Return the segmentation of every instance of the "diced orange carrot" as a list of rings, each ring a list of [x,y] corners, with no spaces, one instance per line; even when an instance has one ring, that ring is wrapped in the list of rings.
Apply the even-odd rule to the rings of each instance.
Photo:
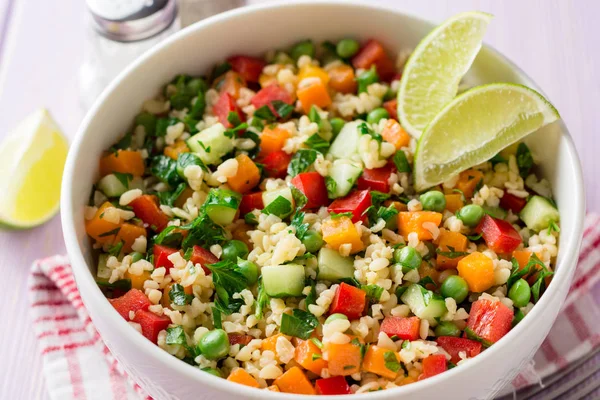
[[[397,353],[388,349],[372,345],[367,350],[364,357],[362,365],[362,370],[382,376],[389,379],[394,379],[397,375],[398,371],[400,370],[399,357]],[[397,364],[392,361],[395,359]]]
[[[93,218],[85,222],[86,233],[100,244],[113,243],[123,222],[120,218],[118,223],[110,222],[103,218],[104,214],[106,210],[114,207],[111,203],[105,202],[96,212]]]
[[[166,286],[165,287],[163,291],[163,295],[161,299],[161,304],[162,306],[167,308],[171,308],[171,301],[170,296],[169,294],[173,285],[173,283],[171,283]],[[185,293],[189,295],[193,295],[193,288],[190,284],[190,286],[186,286],[183,288]]]
[[[525,250],[515,250],[512,255],[517,261],[521,270],[523,268],[527,265],[531,256],[532,252]]]
[[[320,375],[323,368],[327,367],[327,362],[322,357],[322,351],[310,340],[299,340],[295,350],[295,360],[304,368],[318,375]]]
[[[281,392],[297,394],[302,394],[313,395],[317,393],[315,389],[310,381],[299,367],[294,366],[279,377],[273,382],[279,389]]]
[[[360,346],[351,343],[343,344],[328,343],[326,347],[328,362],[328,368],[330,375],[335,376],[340,375],[345,376],[360,372],[361,364],[361,350]]]
[[[286,140],[291,136],[290,132],[284,129],[277,127],[271,128],[268,126],[264,128],[260,138],[261,139],[259,156],[263,157],[271,153],[282,150]]]
[[[392,119],[388,119],[385,124],[381,134],[384,140],[394,145],[396,149],[409,146],[410,141],[410,136],[401,126],[397,121]]]
[[[144,291],[144,290],[143,286],[145,281],[151,278],[151,272],[149,271],[143,271],[142,274],[138,275],[131,274],[128,270],[124,274],[124,278],[126,279],[130,279],[132,288]]]
[[[483,173],[477,170],[470,169],[460,173],[459,178],[456,184],[456,189],[460,190],[464,195],[466,199],[472,198],[476,187],[483,179]]]
[[[246,81],[241,75],[234,71],[230,70],[216,79],[214,85],[215,88],[221,93],[227,92],[236,99],[239,97],[239,93],[241,88],[246,86]]]
[[[299,69],[298,76],[298,81],[301,81],[306,78],[310,78],[314,77],[320,79],[322,83],[323,83],[326,87],[330,80],[330,76],[326,71],[319,67],[309,63],[304,65]]]
[[[333,90],[343,93],[352,93],[356,92],[357,82],[356,84],[354,69],[348,65],[344,64],[331,69],[328,73],[330,78],[329,85]]]
[[[447,194],[445,195],[446,203],[446,209],[453,213],[454,213],[464,206],[464,204],[462,199],[462,195],[457,193],[453,193],[455,194]]]
[[[422,241],[427,240],[432,240],[433,238],[431,232],[423,227],[423,223],[430,222],[434,224],[438,227],[442,220],[442,214],[440,213],[429,211],[415,211],[413,212],[400,212],[398,215],[398,227],[399,233],[407,240],[409,234],[413,232],[417,233],[418,239]]]
[[[350,243],[352,247],[351,252],[353,254],[363,250],[364,248],[360,233],[352,222],[350,218],[345,216],[324,221],[321,226],[324,241],[332,248],[338,250],[342,244]]]
[[[326,87],[321,80],[312,82],[305,86],[297,89],[297,96],[301,103],[303,109],[306,114],[308,114],[312,106],[314,105],[321,108],[327,108],[331,103],[331,99],[328,92]]]
[[[186,187],[183,191],[175,201],[174,203],[175,207],[182,208],[185,204],[186,203],[188,198],[192,197],[194,192],[190,187]]]
[[[227,380],[233,382],[244,385],[257,388],[259,387],[258,381],[245,370],[242,368],[236,368],[232,370]]]
[[[241,154],[235,157],[238,163],[238,166],[236,175],[228,178],[227,182],[232,189],[238,193],[245,194],[257,185],[260,179],[260,171],[254,162],[245,154]]]
[[[437,240],[439,250],[443,252],[453,251],[460,252],[465,252],[468,244],[468,240],[466,236],[457,232],[452,232],[445,229],[441,229],[440,234]],[[437,261],[437,267],[442,269],[455,268],[463,256],[451,258],[438,253],[436,261]]]
[[[473,292],[482,292],[492,287],[495,282],[493,260],[479,252],[474,252],[459,261],[457,269],[460,276],[465,279],[469,287],[469,290]]]
[[[139,151],[119,150],[116,153],[112,152],[105,155],[100,159],[100,174],[104,176],[115,172],[132,174],[134,176],[142,176],[144,172],[145,168],[143,159]]]
[[[123,247],[123,252],[130,252],[133,244],[135,240],[141,236],[146,236],[146,229],[142,227],[129,223],[123,223],[115,239],[114,244],[117,244],[122,241],[124,242]]]
[[[407,211],[408,209],[407,205],[404,203],[398,201],[386,200],[384,203],[385,206],[388,207],[391,205],[393,205],[396,210],[401,211]]]
[[[183,153],[191,151],[190,150],[184,140],[178,140],[172,145],[166,146],[163,151],[164,155],[169,157],[172,159],[177,160],[180,153]]]
[[[277,334],[272,336],[265,339],[263,339],[261,346],[261,351],[267,351],[267,350],[271,351],[275,354],[277,354],[276,348],[276,344],[279,337],[284,337],[284,336],[281,332]]]

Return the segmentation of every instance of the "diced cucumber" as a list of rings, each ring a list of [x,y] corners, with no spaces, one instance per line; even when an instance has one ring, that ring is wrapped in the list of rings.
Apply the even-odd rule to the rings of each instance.
[[[323,247],[319,251],[317,259],[318,265],[318,279],[333,282],[337,282],[341,279],[346,278],[353,278],[355,270],[353,260],[352,258],[342,256],[338,251]]]
[[[267,294],[272,297],[280,297],[301,296],[305,285],[305,272],[303,266],[296,264],[284,264],[286,265],[270,266],[266,266],[261,268],[262,280],[264,289]]]
[[[114,174],[109,174],[100,179],[97,184],[98,189],[102,191],[107,197],[117,197],[119,196],[128,190],[129,183],[129,179],[125,177],[122,179],[128,181],[128,185],[124,185],[122,181]]]
[[[234,140],[224,135],[226,128],[220,123],[218,123],[208,128],[207,128],[188,139],[187,144],[190,149],[199,156],[202,161],[207,165],[218,164],[221,162],[221,158],[226,154],[230,152],[234,149]]]
[[[361,175],[363,171],[361,167],[358,164],[348,160],[344,160],[340,159],[333,162],[329,175],[335,183],[335,187],[333,188],[328,187],[328,194],[330,198],[336,198],[346,196],[350,191],[358,179]]]
[[[107,267],[107,262],[109,255],[104,253],[99,255],[97,269],[97,276],[98,280],[108,280],[110,277],[112,272],[110,268]]]
[[[434,293],[417,284],[411,284],[401,297],[402,302],[408,306],[413,314],[422,319],[428,320],[430,324],[435,325],[437,324],[436,318],[442,317],[447,311],[445,302],[441,297],[434,295]]]
[[[499,219],[505,219],[508,213],[506,210],[498,206],[490,206],[485,204],[482,207],[486,213],[494,218]]]
[[[271,191],[265,191],[262,196],[264,207],[263,212],[267,214],[273,214],[283,219],[291,214],[294,208],[294,202],[292,192],[288,186],[284,188]]]
[[[211,189],[204,205],[207,214],[211,220],[217,224],[224,226],[233,222],[241,201],[241,196],[239,193],[223,189]]]
[[[520,217],[528,228],[538,232],[549,227],[551,222],[558,222],[560,217],[558,210],[547,198],[540,196],[534,195],[529,200],[520,213]]]
[[[361,134],[358,129],[358,126],[365,122],[361,120],[354,120],[356,121],[347,122],[343,127],[332,143],[329,152],[334,158],[343,159],[349,159],[358,152],[358,145]]]

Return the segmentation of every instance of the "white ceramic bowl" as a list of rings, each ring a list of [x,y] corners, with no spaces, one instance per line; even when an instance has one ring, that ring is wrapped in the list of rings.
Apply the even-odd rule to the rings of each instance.
[[[98,173],[98,160],[102,152],[116,141],[130,125],[144,100],[157,94],[161,87],[175,75],[181,73],[198,74],[207,72],[216,63],[235,53],[261,54],[270,49],[286,47],[302,39],[333,40],[349,36],[361,39],[374,38],[382,40],[386,48],[394,52],[413,47],[433,28],[432,24],[387,8],[351,1],[288,2],[239,9],[213,17],[185,29],[141,57],[115,80],[95,104],[84,120],[71,148],[64,175],[62,198],[62,222],[66,244],[80,293],[94,323],[110,349],[134,379],[156,399],[199,399],[240,397],[253,399],[296,398],[301,397],[253,389],[218,379],[178,360],[143,338],[121,318],[101,293],[94,281],[94,255],[84,229],[83,209]],[[542,175],[551,181],[561,216],[561,236],[557,272],[549,288],[530,314],[503,339],[468,363],[432,378],[396,389],[355,396],[356,399],[416,398],[421,399],[489,399],[508,383],[533,355],[549,331],[565,298],[575,267],[581,239],[584,210],[584,196],[579,160],[564,123],[557,122],[528,137],[527,142],[540,162]],[[487,47],[482,50],[469,74],[474,82],[517,82],[539,89],[530,79],[500,54]]]

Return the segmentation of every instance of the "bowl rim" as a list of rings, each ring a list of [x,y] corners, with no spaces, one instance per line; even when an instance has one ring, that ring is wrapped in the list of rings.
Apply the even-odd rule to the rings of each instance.
[[[280,0],[280,1],[251,5],[232,10],[207,18],[181,30],[140,56],[116,77],[101,94],[84,118],[72,142],[65,166],[61,192],[61,220],[65,242],[76,282],[86,306],[92,304],[99,313],[114,319],[113,329],[138,351],[143,352],[175,373],[197,381],[215,390],[232,394],[246,393],[255,397],[260,396],[268,399],[281,398],[291,399],[332,398],[332,396],[300,396],[292,394],[272,392],[233,384],[223,379],[215,379],[208,374],[198,373],[198,368],[182,362],[147,340],[143,340],[115,310],[106,299],[96,284],[88,268],[77,238],[74,217],[74,205],[71,198],[73,177],[78,157],[82,149],[86,132],[95,115],[109,96],[121,83],[124,79],[156,53],[178,41],[183,40],[193,33],[231,18],[258,13],[268,10],[291,8],[310,5],[329,6],[333,5],[352,8],[362,8],[368,11],[386,11],[402,17],[411,19],[434,28],[435,23],[385,4],[373,4],[363,0]],[[464,365],[428,379],[404,386],[377,392],[354,394],[355,399],[380,399],[394,395],[404,395],[415,394],[428,385],[436,385],[452,379],[455,375],[471,373],[487,358],[498,357],[512,339],[522,334],[540,318],[546,305],[559,286],[549,284],[546,296],[542,296],[540,300],[528,315],[527,321],[516,326],[500,341],[480,355]],[[561,238],[561,247],[565,248],[561,262],[557,267],[556,279],[552,282],[563,280],[576,266],[577,255],[581,244],[585,209],[585,200],[580,161],[572,139],[564,122],[561,120],[554,123],[559,124],[567,152],[574,162],[572,168],[574,183],[577,189],[575,194],[574,229],[576,234],[566,238]],[[539,90],[538,86],[525,73],[503,54],[484,43],[485,48],[503,59],[530,86]]]

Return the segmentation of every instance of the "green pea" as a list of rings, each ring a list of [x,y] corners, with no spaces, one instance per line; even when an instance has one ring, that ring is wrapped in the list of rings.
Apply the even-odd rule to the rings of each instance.
[[[222,376],[220,372],[217,369],[209,367],[207,367],[200,369],[203,371],[218,377],[221,378]]]
[[[294,64],[294,61],[287,53],[280,51],[275,54],[275,55],[272,63],[277,64],[287,65],[290,64]]]
[[[476,226],[484,215],[484,211],[482,207],[474,204],[470,204],[465,206],[458,210],[456,214],[457,218],[461,220],[466,226],[472,227]]]
[[[311,40],[307,40],[298,43],[291,49],[290,54],[292,58],[296,61],[302,56],[305,55],[309,56],[314,59],[315,53],[315,46]]]
[[[350,39],[343,39],[338,42],[336,47],[336,51],[338,55],[342,58],[349,58],[353,56],[358,52],[360,45],[356,40]]]
[[[324,243],[321,234],[313,230],[308,230],[302,239],[302,243],[306,246],[306,251],[311,253],[315,253],[320,250]]]
[[[366,92],[368,86],[379,81],[379,77],[376,71],[375,64],[370,69],[364,72],[357,77],[356,80],[358,84],[358,93]]]
[[[131,262],[133,263],[138,261],[142,259],[143,257],[143,255],[141,253],[137,252],[133,252],[130,254],[131,258]]]
[[[435,329],[435,335],[439,337],[440,336],[449,336],[458,337],[461,335],[461,331],[454,323],[446,321],[441,321]]]
[[[190,92],[194,94],[196,94],[200,92],[200,91],[204,92],[208,89],[206,83],[203,79],[199,78],[193,78],[187,83],[187,87]]]
[[[247,281],[247,285],[249,286],[253,285],[257,282],[259,273],[258,266],[251,261],[245,260],[238,258],[237,263],[238,261],[238,268],[240,272],[244,275]]]
[[[230,345],[227,333],[221,329],[215,329],[204,334],[201,338],[198,344],[198,348],[204,357],[210,360],[218,360],[224,358],[229,353]]]
[[[222,251],[221,259],[224,260],[237,261],[238,257],[244,259],[248,255],[249,251],[247,246],[244,242],[237,240],[232,240],[225,244]]]
[[[446,206],[446,200],[444,195],[441,191],[432,190],[420,195],[420,201],[422,205],[424,210],[439,212],[443,212]]]
[[[508,293],[508,297],[512,300],[515,307],[519,308],[524,307],[529,303],[531,296],[531,289],[529,283],[523,279],[518,279],[511,287]]]
[[[333,135],[336,136],[342,129],[346,122],[343,119],[339,118],[334,118],[330,120],[330,122],[331,126]]]
[[[463,302],[467,297],[469,293],[468,285],[466,281],[461,277],[456,275],[452,275],[445,279],[441,286],[440,290],[443,297],[447,298],[449,297],[455,300],[457,304]]]
[[[377,108],[368,113],[368,114],[366,119],[368,123],[374,124],[378,123],[381,119],[385,119],[389,118],[389,114],[387,110],[383,108]]]
[[[514,315],[513,322],[512,320],[512,325],[513,327],[517,325],[525,316],[525,314],[519,309],[518,308]]]
[[[412,247],[406,246],[395,250],[394,255],[394,260],[402,266],[404,271],[405,270],[417,269],[420,265],[422,261],[422,258],[419,252]]]
[[[325,321],[325,324],[329,323],[333,321],[342,319],[347,320],[348,320],[348,317],[346,315],[339,313],[333,313],[335,314],[331,314]]]

